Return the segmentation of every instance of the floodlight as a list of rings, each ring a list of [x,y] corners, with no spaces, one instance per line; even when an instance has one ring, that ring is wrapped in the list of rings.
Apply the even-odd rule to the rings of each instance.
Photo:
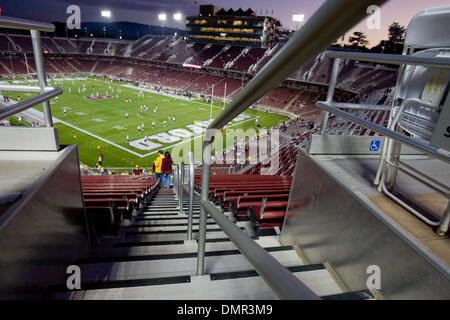
[[[292,20],[298,22],[303,22],[304,20],[304,14],[293,14],[292,16]]]
[[[166,15],[165,13],[162,13],[158,15],[158,19],[162,21],[165,21],[167,16]]]
[[[103,10],[102,12],[101,10],[101,16],[103,17],[107,17],[107,18],[111,17],[111,11],[107,10]]]
[[[173,15],[173,19],[179,21],[183,18],[182,17],[181,13],[176,13]]]

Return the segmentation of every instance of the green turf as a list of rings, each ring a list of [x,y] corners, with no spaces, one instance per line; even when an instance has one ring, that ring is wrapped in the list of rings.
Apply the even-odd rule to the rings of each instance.
[[[94,167],[98,158],[98,145],[103,155],[103,166],[108,167],[134,167],[137,163],[142,167],[151,167],[152,162],[156,157],[156,150],[151,151],[136,149],[126,144],[126,135],[128,134],[130,141],[179,128],[187,129],[186,125],[210,119],[210,104],[183,100],[144,91],[145,98],[137,98],[138,90],[124,87],[117,83],[107,83],[101,80],[91,79],[80,81],[76,80],[52,81],[50,85],[55,85],[63,89],[64,93],[57,99],[51,99],[52,116],[68,124],[60,122],[55,122],[61,144],[78,144],[80,161]],[[282,116],[254,110],[248,110],[244,113],[251,116],[259,116],[258,123],[262,128],[269,128],[288,118]],[[79,128],[141,155],[153,153],[142,158],[76,129],[71,126]],[[88,100],[84,98],[92,93],[105,94],[106,90],[114,98],[97,100]],[[256,128],[255,119],[232,127],[244,129]],[[28,93],[12,93],[7,93],[15,100],[19,94],[22,100],[28,98],[33,95]],[[138,113],[140,107],[144,103],[149,108],[149,112]],[[162,149],[171,151],[175,143],[163,144]],[[219,108],[213,108],[213,119],[222,111],[221,104]],[[83,83],[86,84],[86,93],[78,94],[78,87],[82,88]],[[175,114],[177,122],[168,121],[169,114]],[[137,128],[143,122],[145,126],[145,131],[138,132]],[[157,116],[153,115],[154,105],[158,105]],[[132,98],[132,103],[125,103],[125,97]],[[119,86],[121,91],[117,100],[115,96]],[[163,119],[167,121],[166,128],[162,125]],[[155,129],[151,126],[153,119],[156,124]],[[42,111],[42,106],[37,106],[36,109]],[[66,107],[67,115],[62,111]],[[129,114],[128,118],[124,117],[126,112]],[[115,88],[113,93],[109,87]],[[193,146],[193,140],[189,143]]]
[[[20,126],[31,127],[32,125],[26,121],[22,120],[18,121],[20,120],[16,117],[9,117],[8,120],[11,126]]]

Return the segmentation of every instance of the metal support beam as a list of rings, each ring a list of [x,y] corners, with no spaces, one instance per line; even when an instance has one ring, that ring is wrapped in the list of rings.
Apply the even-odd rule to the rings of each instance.
[[[47,32],[55,32],[55,28],[54,24],[41,22],[30,20],[22,19],[11,17],[4,16],[0,16],[0,28],[10,28],[14,29],[33,30]]]
[[[46,86],[47,88],[46,79],[42,52],[41,49],[41,45],[40,32],[36,30],[30,30],[32,41],[34,55],[37,74],[39,82],[39,86],[41,90],[41,93],[44,93]],[[48,100],[42,102],[45,123],[47,127],[52,127],[53,125],[52,117],[51,112],[49,101]]]
[[[334,61],[329,85],[327,95],[327,100],[326,98],[327,103],[331,103],[333,100],[336,85],[337,79],[340,69],[341,59],[337,58]],[[326,112],[322,112],[321,130],[320,133],[324,135],[326,128],[327,124],[329,115],[329,113],[325,111]]]

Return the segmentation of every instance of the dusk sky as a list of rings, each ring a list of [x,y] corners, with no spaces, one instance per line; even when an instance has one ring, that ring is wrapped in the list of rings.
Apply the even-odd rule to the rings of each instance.
[[[112,16],[109,21],[126,21],[157,25],[159,24],[157,17],[158,13],[166,12],[169,18],[165,25],[175,27],[175,23],[171,17],[173,13],[180,12],[184,15],[198,15],[198,4],[213,4],[221,8],[246,9],[250,7],[259,14],[265,15],[267,10],[268,15],[276,17],[280,19],[284,27],[295,29],[297,24],[291,21],[291,15],[296,13],[305,15],[307,20],[326,0],[226,0],[197,1],[191,0],[125,0],[43,0],[39,1],[33,0],[0,0],[0,4],[4,15],[50,22],[55,21],[63,21],[67,20],[66,8],[70,5],[75,4],[80,6],[82,22],[95,21],[108,21],[106,18],[100,17],[100,10],[105,9],[111,10]],[[387,37],[387,26],[395,20],[406,27],[411,18],[419,11],[428,7],[450,5],[450,0],[391,0],[381,8],[381,30],[368,30],[365,20],[348,32],[346,39],[352,31],[362,31],[366,33],[370,41],[370,46],[374,46]]]

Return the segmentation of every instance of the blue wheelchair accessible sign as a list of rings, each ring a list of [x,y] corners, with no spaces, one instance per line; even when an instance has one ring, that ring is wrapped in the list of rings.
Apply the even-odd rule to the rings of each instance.
[[[372,140],[370,143],[369,151],[370,151],[374,152],[379,150],[381,141],[379,140]]]

